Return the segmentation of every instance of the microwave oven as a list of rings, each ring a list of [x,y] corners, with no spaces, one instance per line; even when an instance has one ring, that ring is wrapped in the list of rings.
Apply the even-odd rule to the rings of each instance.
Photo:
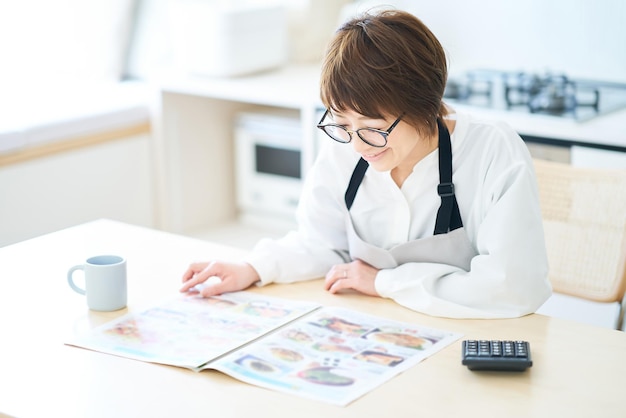
[[[285,224],[295,225],[295,211],[298,204],[302,186],[303,169],[302,164],[302,128],[297,111],[284,110],[272,112],[242,112],[237,115],[235,121],[236,191],[238,211],[243,219],[268,219]]]

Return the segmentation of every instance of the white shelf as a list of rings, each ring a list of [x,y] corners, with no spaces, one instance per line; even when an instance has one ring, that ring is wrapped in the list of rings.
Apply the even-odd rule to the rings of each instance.
[[[301,65],[244,77],[222,78],[200,77],[182,77],[161,83],[162,111],[157,142],[157,163],[161,177],[158,182],[159,216],[159,228],[180,233],[211,227],[235,219],[237,211],[235,193],[234,121],[238,113],[256,107],[291,109],[297,111],[302,131],[302,170],[304,176],[312,165],[315,154],[316,116],[321,104],[319,100],[319,65]]]
[[[162,92],[184,94],[211,98],[220,100],[297,109],[314,106],[322,106],[319,97],[319,85],[320,65],[302,65],[300,66],[289,66],[276,71],[264,72],[244,77],[233,77],[229,78],[213,77],[191,76],[169,80],[162,83]]]

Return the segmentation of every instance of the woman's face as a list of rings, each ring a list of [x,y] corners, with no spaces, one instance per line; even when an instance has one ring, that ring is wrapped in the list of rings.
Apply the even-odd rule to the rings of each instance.
[[[414,127],[401,120],[387,137],[387,144],[383,147],[374,147],[361,140],[356,134],[352,133],[351,147],[368,162],[371,167],[378,171],[391,171],[395,169],[406,170],[412,170],[415,164],[433,149],[431,142],[420,137]],[[361,128],[373,128],[385,131],[393,124],[398,116],[389,116],[384,119],[373,119],[350,110],[333,114],[334,123],[344,126],[351,132]]]

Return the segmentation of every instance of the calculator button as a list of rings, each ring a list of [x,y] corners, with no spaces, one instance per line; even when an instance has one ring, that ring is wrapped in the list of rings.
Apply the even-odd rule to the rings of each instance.
[[[492,356],[497,357],[499,357],[503,355],[502,348],[500,342],[501,341],[492,341],[491,344],[491,348]]]
[[[504,356],[509,357],[514,357],[515,355],[515,346],[513,342],[511,341],[505,341],[504,340],[503,345]]]
[[[479,341],[478,350],[478,355],[481,356],[488,356],[491,354],[491,350],[490,343],[489,341]]]
[[[468,341],[466,344],[465,348],[465,352],[467,356],[474,356],[478,355],[478,345],[476,341]]]

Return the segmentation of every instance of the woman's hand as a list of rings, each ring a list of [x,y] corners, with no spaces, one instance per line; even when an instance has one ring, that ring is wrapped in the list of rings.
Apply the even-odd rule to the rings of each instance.
[[[330,269],[325,278],[324,288],[333,294],[345,289],[352,289],[364,294],[372,296],[379,296],[375,288],[375,278],[379,270],[368,264],[360,260],[356,260],[349,263],[336,265]]]
[[[182,277],[183,285],[180,291],[185,292],[192,290],[195,286],[205,284],[200,290],[201,296],[207,297],[245,289],[261,279],[255,269],[250,265],[246,263],[236,263],[213,261],[211,262],[192,263]],[[210,277],[212,279],[207,282]]]

